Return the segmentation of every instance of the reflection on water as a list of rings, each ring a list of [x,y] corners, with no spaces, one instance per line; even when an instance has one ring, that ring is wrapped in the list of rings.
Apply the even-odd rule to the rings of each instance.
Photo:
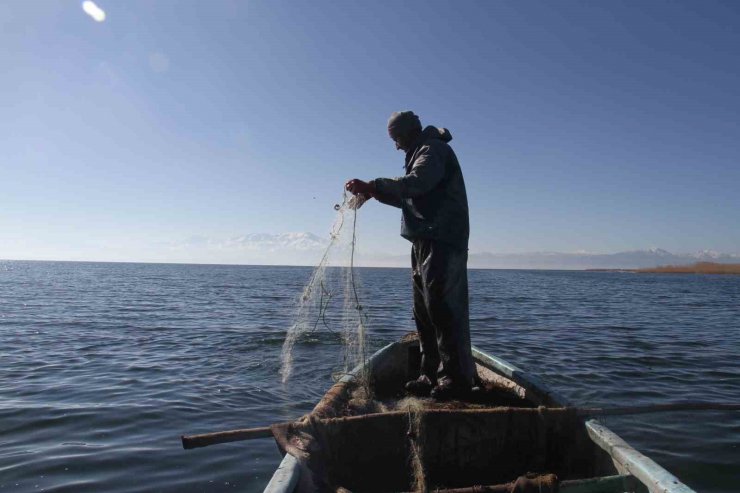
[[[229,444],[190,451],[180,450],[180,434],[262,425],[293,418],[309,411],[331,382],[330,374],[340,365],[340,345],[335,333],[317,332],[296,345],[293,378],[283,387],[278,373],[281,345],[293,313],[293,303],[310,275],[310,268],[30,262],[1,262],[0,271],[0,491],[261,491],[280,459],[275,444],[266,440]],[[549,271],[471,271],[470,276],[473,344],[536,374],[578,404],[606,406],[697,399],[740,402],[740,277],[671,276]],[[706,412],[608,418],[608,426],[699,491],[731,492],[740,480],[740,417],[735,413]],[[375,349],[411,330],[409,272],[401,269],[360,269]]]

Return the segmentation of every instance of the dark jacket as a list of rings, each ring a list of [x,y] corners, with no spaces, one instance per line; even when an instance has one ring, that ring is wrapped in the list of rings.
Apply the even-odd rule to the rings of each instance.
[[[453,138],[447,129],[428,126],[406,155],[405,166],[406,175],[398,178],[379,178],[374,181],[377,193],[376,198],[382,202],[402,209],[401,236],[413,242],[416,239],[432,239],[447,243],[467,250],[469,234],[469,222],[467,196],[461,168],[454,152],[447,143]]]

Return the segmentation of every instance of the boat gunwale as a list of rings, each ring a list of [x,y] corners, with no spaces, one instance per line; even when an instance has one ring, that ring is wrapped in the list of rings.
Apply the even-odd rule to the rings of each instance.
[[[631,474],[639,481],[652,493],[697,493],[692,489],[684,484],[680,480],[650,458],[641,453],[596,419],[590,419],[585,423],[590,439],[610,456],[621,474]],[[572,404],[563,396],[557,392],[551,390],[538,378],[502,359],[485,353],[473,347],[473,355],[478,362],[486,362],[492,366],[482,365],[508,378],[528,391],[532,391],[552,400],[556,404],[562,407],[568,407]]]

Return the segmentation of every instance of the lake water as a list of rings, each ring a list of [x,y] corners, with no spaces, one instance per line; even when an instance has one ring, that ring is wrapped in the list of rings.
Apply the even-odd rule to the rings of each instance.
[[[272,440],[260,440],[182,451],[179,435],[262,425],[295,418],[309,411],[331,383],[331,373],[339,367],[341,348],[336,335],[324,330],[296,345],[294,377],[283,387],[279,375],[281,344],[293,315],[295,301],[311,272],[310,268],[0,261],[0,491],[107,491],[262,491],[281,458]],[[470,272],[472,338],[475,345],[533,373],[577,404],[599,406],[674,402],[688,398],[740,403],[740,276],[642,275],[623,273],[476,270]],[[695,412],[606,419],[607,426],[697,490],[705,492],[736,492],[740,483],[740,412]],[[409,271],[404,269],[360,269],[364,303],[370,317],[372,348],[378,348],[412,330]]]

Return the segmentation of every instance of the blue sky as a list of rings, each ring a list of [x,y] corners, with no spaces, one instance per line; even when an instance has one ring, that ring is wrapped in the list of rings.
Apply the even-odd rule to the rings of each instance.
[[[659,247],[678,252],[710,249],[740,254],[740,5],[733,2],[514,2],[293,2],[97,1],[108,16],[98,23],[83,12],[80,1],[12,1],[0,3],[0,109],[0,258],[168,260],[165,246],[195,236],[220,239],[251,233],[310,232],[327,235],[346,179],[399,175],[403,157],[388,139],[384,124],[392,111],[411,108],[427,123],[450,128],[467,183],[471,212],[471,252],[580,251],[604,252]],[[373,203],[360,210],[360,246],[367,252],[406,253],[409,246],[398,235],[399,211]]]

